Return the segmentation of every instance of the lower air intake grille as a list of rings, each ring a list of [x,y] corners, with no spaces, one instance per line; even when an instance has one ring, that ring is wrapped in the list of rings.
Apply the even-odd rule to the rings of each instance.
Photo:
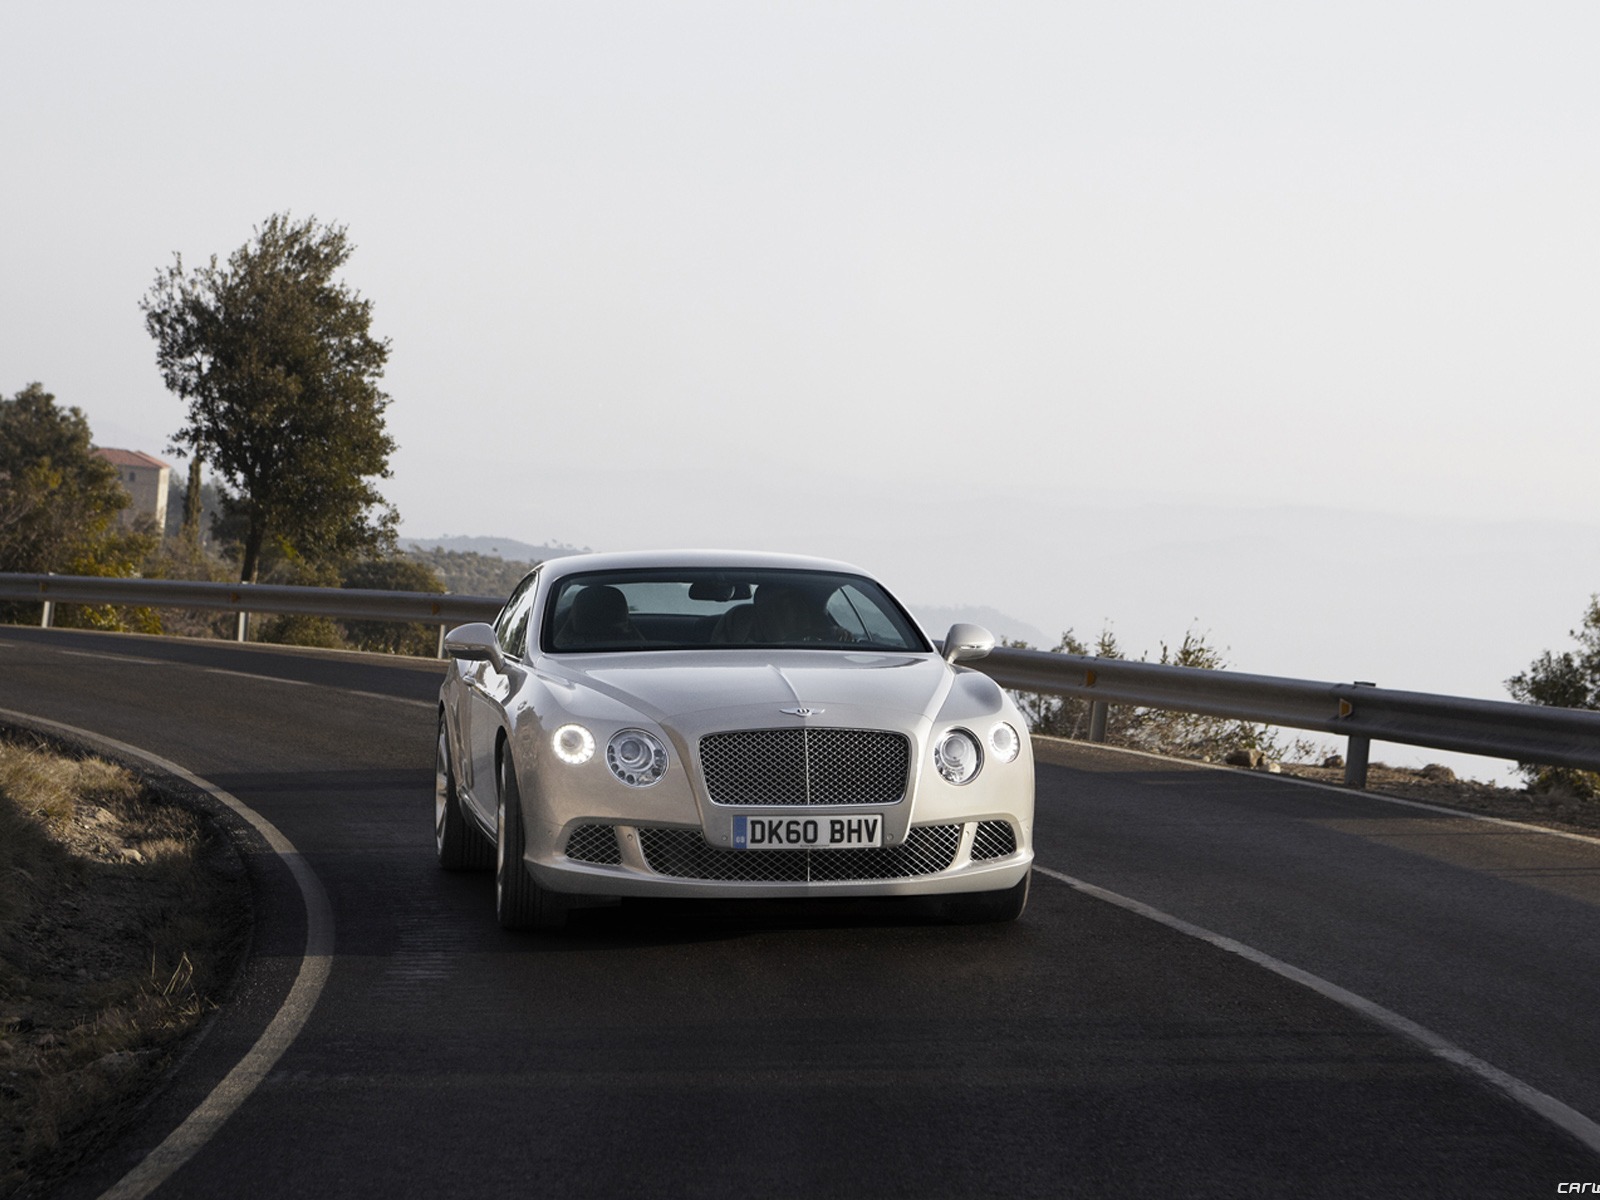
[[[985,821],[977,824],[971,852],[971,857],[974,861],[1004,857],[1016,852],[1015,836],[1011,825],[1004,821]]]
[[[728,850],[708,845],[698,830],[640,829],[641,847],[652,871],[679,878],[732,882],[834,882],[906,878],[934,874],[949,868],[960,842],[961,824],[911,827],[905,844],[893,847],[823,850]]]
[[[910,742],[904,734],[887,731],[826,728],[789,728],[726,732],[707,735],[700,740],[701,764],[711,802],[724,805],[774,806],[890,804],[899,802],[905,795],[910,766]]]
[[[608,825],[589,824],[575,827],[569,836],[566,851],[567,857],[575,861],[604,865],[620,865],[621,858],[614,828]]]

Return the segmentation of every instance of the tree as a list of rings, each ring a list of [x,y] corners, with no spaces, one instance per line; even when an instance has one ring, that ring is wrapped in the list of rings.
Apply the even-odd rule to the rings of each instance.
[[[389,398],[379,387],[390,344],[371,335],[372,304],[334,277],[354,252],[344,227],[296,220],[275,213],[226,261],[186,271],[179,254],[140,303],[166,386],[188,404],[187,420],[172,441],[208,463],[224,484],[226,506],[243,519],[240,580],[256,581],[264,548],[275,541],[309,561],[328,561],[392,547],[397,516],[375,487],[374,479],[389,477],[388,457],[395,447],[383,423]]]
[[[0,397],[0,565],[1,570],[25,572],[66,572],[71,564],[104,535],[116,515],[129,501],[112,465],[93,455],[89,425],[80,408],[58,408],[54,397],[35,381],[8,400]]]
[[[80,409],[58,407],[54,396],[35,381],[10,399],[0,398],[0,571],[122,576],[132,575],[160,538],[154,527],[123,530],[117,523],[118,514],[130,501],[114,467],[93,453],[89,423]],[[73,606],[60,612],[58,623],[122,629],[129,623],[148,630],[153,619],[149,614],[103,606]],[[5,606],[10,617],[23,606]]]
[[[1578,651],[1544,652],[1524,671],[1506,681],[1506,688],[1517,702],[1600,711],[1600,593],[1592,596],[1580,627],[1568,633],[1578,644]],[[1590,800],[1600,796],[1600,773],[1569,768],[1554,768],[1525,764],[1520,767],[1534,791],[1565,791]]]

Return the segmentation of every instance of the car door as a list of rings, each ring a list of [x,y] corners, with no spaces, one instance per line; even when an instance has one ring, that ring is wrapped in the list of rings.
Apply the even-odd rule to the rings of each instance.
[[[521,664],[526,647],[528,625],[536,589],[537,570],[519,584],[495,621],[495,629],[507,670],[499,670],[489,661],[469,663],[463,677],[466,699],[463,731],[467,762],[464,771],[468,797],[486,824],[493,825],[497,801],[495,752],[500,730],[508,727],[505,707],[522,678]]]

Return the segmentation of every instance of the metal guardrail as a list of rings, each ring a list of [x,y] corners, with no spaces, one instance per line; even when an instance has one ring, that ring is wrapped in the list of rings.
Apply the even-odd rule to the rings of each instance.
[[[1190,712],[1346,736],[1346,783],[1364,787],[1370,741],[1377,740],[1548,765],[1600,770],[1600,713],[1378,688],[1369,684],[1324,682],[998,647],[974,665],[1008,688],[1082,698],[1100,710],[1091,717],[1091,731],[1104,728],[1104,706],[1116,704]]]
[[[261,584],[228,584],[192,581],[0,573],[0,601],[42,603],[41,626],[52,625],[54,605],[65,603],[111,604],[153,608],[205,609],[238,612],[236,640],[246,641],[249,612],[286,613],[334,617],[338,619],[413,622],[440,626],[440,656],[445,629],[464,622],[492,620],[503,603],[503,598],[466,595],[421,593]]]
[[[1325,733],[1347,738],[1346,783],[1364,787],[1370,741],[1377,740],[1548,765],[1600,770],[1600,713],[1385,689],[1358,683],[1332,683],[998,647],[974,665],[1007,688],[1087,699],[1092,704],[1091,741],[1103,738],[1106,706],[1120,704],[1189,712]],[[495,597],[324,588],[0,573],[0,601],[43,603],[42,625],[50,625],[55,603],[87,603],[235,611],[240,614],[239,639],[244,640],[248,612],[296,613],[352,620],[386,620],[438,624],[441,648],[445,629],[458,623],[491,620],[503,602]]]

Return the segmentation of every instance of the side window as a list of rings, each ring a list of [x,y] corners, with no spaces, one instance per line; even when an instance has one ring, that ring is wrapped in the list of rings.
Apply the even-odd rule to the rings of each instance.
[[[511,595],[496,619],[494,629],[503,651],[513,658],[520,658],[525,650],[528,621],[539,573],[535,571],[524,578]]]
[[[846,584],[829,599],[828,611],[831,618],[862,641],[882,648],[903,649],[910,645],[891,619],[877,603],[854,584]]]
[[[851,634],[858,641],[868,640],[867,630],[858,610],[851,603],[851,598],[846,596],[844,589],[834,591],[826,605],[827,616],[835,625]]]
[[[514,616],[505,644],[505,650],[511,658],[519,660],[524,656],[527,645],[527,637],[532,606],[535,592],[531,588],[523,597]]]

